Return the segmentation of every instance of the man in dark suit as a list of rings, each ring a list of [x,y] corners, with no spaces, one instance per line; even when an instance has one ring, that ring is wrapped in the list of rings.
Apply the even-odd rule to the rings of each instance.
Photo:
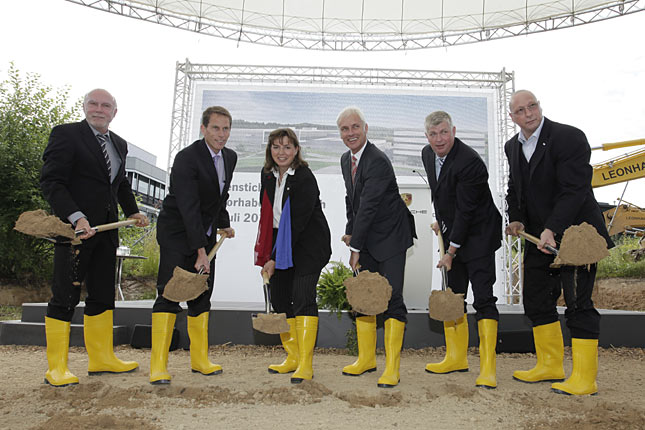
[[[188,314],[187,323],[190,340],[191,367],[193,372],[211,375],[222,373],[222,367],[208,361],[208,324],[210,304],[214,281],[215,260],[208,262],[207,254],[215,244],[218,230],[228,237],[235,237],[226,207],[228,193],[237,159],[236,152],[224,147],[230,135],[232,120],[231,114],[223,106],[208,107],[203,113],[200,130],[203,137],[179,152],[176,156],[171,170],[169,192],[164,200],[157,224],[157,240],[160,246],[160,262],[157,282],[158,296],[153,306],[152,321],[152,344],[150,382],[154,384],[170,384],[171,377],[167,370],[167,362],[170,343],[176,315],[183,310],[179,304],[162,297],[165,286],[171,278],[175,267],[196,273],[202,268],[208,275],[208,290],[195,299],[188,301]]]
[[[125,174],[126,141],[107,128],[117,112],[116,100],[109,92],[97,88],[85,96],[83,106],[86,119],[80,122],[61,125],[53,129],[43,156],[44,163],[41,173],[41,188],[55,215],[83,232],[81,245],[58,244],[54,245],[54,276],[52,288],[52,298],[49,303],[45,320],[49,369],[45,377],[45,382],[55,386],[77,385],[79,379],[69,371],[67,365],[70,326],[75,307],[80,302],[80,283],[85,281],[87,292],[84,313],[84,339],[89,358],[88,374],[129,372],[139,367],[135,361],[125,362],[115,357],[113,350],[113,321],[116,251],[119,242],[117,229],[96,234],[89,225],[99,225],[117,221],[119,204],[126,216],[137,219],[137,226],[143,227],[149,224],[145,215],[139,213],[136,202]]]
[[[495,265],[495,251],[501,246],[502,226],[501,216],[494,203],[488,183],[488,174],[486,166],[478,153],[455,137],[456,129],[448,113],[436,110],[425,118],[426,136],[430,144],[422,149],[422,157],[432,195],[437,221],[431,226],[437,235],[441,231],[440,239],[448,251],[441,258],[436,267],[448,269],[448,284],[455,293],[462,293],[466,297],[469,281],[472,285],[480,343],[480,374],[475,385],[496,389],[496,360],[495,353],[499,315],[495,305],[497,299],[493,294],[493,286],[496,280]],[[468,326],[465,311],[463,316],[456,321],[444,322],[444,330],[446,341],[446,357],[441,363],[428,363],[425,371],[441,374],[467,370]]]
[[[567,394],[596,394],[597,350],[600,322],[600,317],[591,299],[597,266],[551,268],[554,257],[544,246],[549,245],[554,247],[569,226],[586,222],[594,226],[605,239],[609,248],[613,246],[591,187],[592,168],[589,163],[591,150],[584,133],[579,129],[551,121],[543,116],[539,102],[530,91],[520,90],[513,94],[510,101],[510,117],[520,128],[520,132],[506,143],[505,150],[510,167],[510,172],[507,197],[509,222],[505,233],[515,236],[523,229],[541,239],[538,246],[526,242],[524,257],[524,274],[523,297],[525,313],[532,322],[537,359],[537,365],[531,370],[514,372],[514,379],[525,382],[558,381],[564,380],[563,357],[563,339],[555,303],[563,289],[567,307],[565,318],[572,337],[573,373],[567,381],[551,385],[555,392]]]
[[[348,106],[338,115],[337,122],[342,140],[350,150],[341,156],[341,168],[346,187],[346,205],[347,221],[345,233],[342,239],[351,251],[349,264],[354,271],[360,266],[362,270],[377,272],[386,277],[392,287],[392,297],[384,314],[385,330],[386,369],[378,381],[378,387],[393,387],[399,383],[399,363],[407,312],[402,295],[407,248],[412,247],[415,234],[414,218],[401,198],[391,162],[384,153],[367,140],[368,126],[360,109]],[[343,368],[343,374],[355,376],[376,370],[375,352],[376,342],[376,316],[362,316],[356,318],[359,354],[357,362]]]

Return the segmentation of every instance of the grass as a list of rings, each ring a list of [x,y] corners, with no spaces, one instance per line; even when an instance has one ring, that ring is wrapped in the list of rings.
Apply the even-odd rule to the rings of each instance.
[[[616,246],[610,250],[610,255],[598,263],[597,278],[613,278],[617,277],[634,278],[645,278],[645,259],[635,263],[628,251],[639,248],[638,238],[624,236],[615,241]]]
[[[149,234],[135,247],[131,249],[131,255],[141,255],[147,258],[142,260],[136,259],[126,259],[123,266],[123,276],[134,276],[141,277],[156,278],[158,270],[160,253],[158,244],[154,234]]]
[[[0,305],[0,320],[18,320],[21,318],[22,308],[21,306]]]

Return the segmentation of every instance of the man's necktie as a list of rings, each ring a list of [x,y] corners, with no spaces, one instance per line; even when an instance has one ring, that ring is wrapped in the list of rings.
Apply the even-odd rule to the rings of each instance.
[[[355,176],[357,169],[357,158],[354,156],[352,156],[351,171],[352,183],[356,182],[355,181]]]
[[[219,185],[220,193],[222,193],[224,187],[225,179],[225,174],[223,161],[222,157],[221,152],[217,153],[213,157],[214,164],[217,172]]]
[[[99,142],[106,163],[108,174],[108,175],[111,179],[111,163],[107,150],[107,140],[106,136],[102,134],[99,134],[96,136]]]
[[[213,162],[217,173],[220,193],[220,195],[223,191],[225,180],[225,175],[223,159],[220,151],[213,156]],[[211,236],[213,229],[213,224],[211,224],[206,232],[207,236]]]
[[[445,158],[438,157],[437,159],[438,161],[438,167],[436,171],[436,179],[438,179],[440,174],[441,169],[445,161]]]

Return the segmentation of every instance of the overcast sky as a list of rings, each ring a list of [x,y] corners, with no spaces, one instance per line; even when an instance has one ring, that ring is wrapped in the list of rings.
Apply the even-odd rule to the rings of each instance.
[[[585,132],[592,146],[608,142],[645,138],[645,50],[642,45],[645,12],[578,27],[477,44],[410,52],[326,52],[297,50],[246,44],[188,32],[111,14],[61,0],[5,0],[0,3],[0,79],[4,79],[10,61],[14,61],[19,71],[40,73],[43,82],[56,86],[70,85],[74,99],[95,87],[105,87],[117,97],[119,110],[111,128],[129,141],[158,156],[158,166],[166,168],[176,62],[188,59],[194,63],[360,67],[498,72],[504,69],[515,74],[515,86],[532,90],[541,102],[545,116],[553,120],[574,125]],[[625,199],[645,207],[645,178],[629,185]],[[619,196],[623,187],[619,185],[595,190],[599,200],[611,202]],[[616,150],[604,153],[594,152],[592,161],[597,162],[621,154],[627,150]]]

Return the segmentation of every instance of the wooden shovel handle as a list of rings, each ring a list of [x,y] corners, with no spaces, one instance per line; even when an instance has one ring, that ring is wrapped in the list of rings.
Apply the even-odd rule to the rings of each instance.
[[[441,231],[441,227],[440,226],[437,233],[438,239],[438,243],[440,254],[440,260],[445,254],[445,248]],[[443,266],[442,268],[441,266],[442,280],[442,291],[446,291],[448,285],[447,270],[445,266]]]
[[[105,224],[92,227],[91,228],[98,233],[101,232],[116,229],[122,227],[136,224],[139,221],[136,219],[129,219],[126,220]],[[84,233],[83,229],[75,232],[77,236]]]
[[[226,235],[221,235],[220,238],[215,245],[207,255],[209,263],[212,261],[216,254],[219,249],[227,237]]]
[[[445,254],[445,248],[441,231],[441,230],[440,226],[437,234],[438,238],[438,243],[440,255],[441,259]]]
[[[539,245],[540,241],[538,238],[524,231],[519,231],[518,234],[527,240],[531,242],[536,245]],[[558,255],[558,250],[555,248],[549,245],[545,245],[545,248],[550,252],[555,255]]]

